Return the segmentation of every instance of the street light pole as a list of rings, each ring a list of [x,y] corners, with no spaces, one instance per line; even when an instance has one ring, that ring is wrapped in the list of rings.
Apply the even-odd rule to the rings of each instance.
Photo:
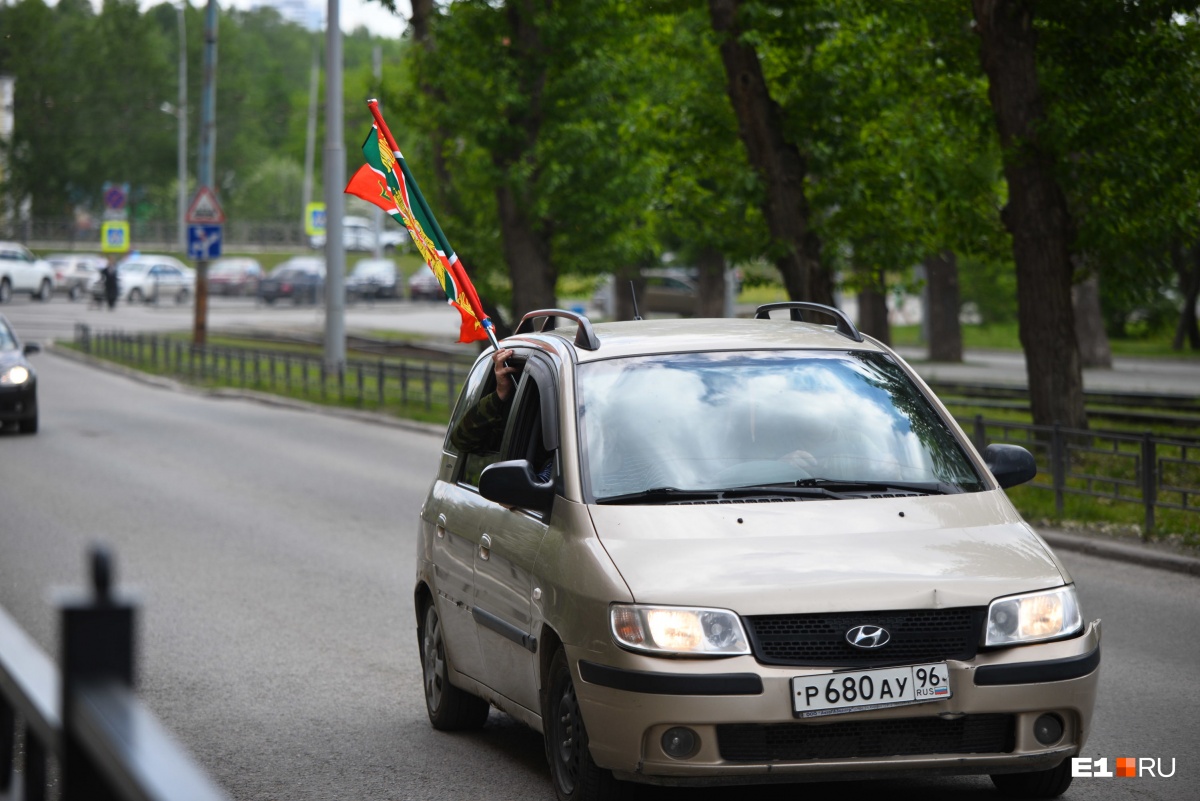
[[[178,9],[179,59],[179,83],[177,112],[178,118],[178,192],[177,211],[178,233],[178,247],[181,253],[187,253],[186,211],[188,206],[187,153],[187,56],[185,21],[185,10],[188,6],[187,0],[183,0]]]
[[[328,0],[326,27],[326,143],[324,153],[324,192],[326,204],[326,307],[324,361],[327,369],[336,374],[344,369],[346,356],[344,318],[345,302],[344,289],[345,255],[343,244],[344,187],[346,182],[345,150],[343,128],[343,58],[339,0]]]

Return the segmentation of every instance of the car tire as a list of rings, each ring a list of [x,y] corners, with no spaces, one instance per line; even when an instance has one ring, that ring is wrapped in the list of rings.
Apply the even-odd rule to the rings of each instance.
[[[547,682],[548,690],[543,700],[543,715],[545,746],[555,792],[559,801],[613,801],[623,794],[619,784],[610,771],[597,766],[591,756],[588,737],[575,691],[569,665],[564,650],[559,646],[551,660]]]
[[[419,631],[423,685],[427,711],[430,722],[434,728],[443,731],[473,730],[483,727],[488,717],[491,707],[487,702],[451,684],[449,680],[449,663],[446,653],[444,637],[434,602],[430,599],[425,606]]]
[[[132,304],[139,303],[144,300],[144,296],[141,290],[137,288],[131,290],[128,296],[128,302]]]
[[[53,286],[50,280],[44,279],[39,288],[36,299],[41,302],[49,302],[53,295]]]
[[[1072,784],[1071,759],[1066,759],[1056,767],[1047,770],[1023,773],[993,774],[991,778],[994,785],[1003,795],[1013,798],[1032,799],[1052,799],[1061,796]]]
[[[70,287],[68,291],[68,297],[70,301],[75,302],[79,300],[83,293],[83,289],[78,283]]]
[[[6,278],[0,282],[0,303],[7,303],[11,301],[12,295],[12,289],[9,280]]]
[[[190,295],[188,289],[182,289],[177,295],[175,299],[177,305],[181,305],[187,303],[189,299]]]
[[[34,417],[20,420],[18,424],[20,433],[30,434],[37,433],[39,424],[39,418],[35,415]]]

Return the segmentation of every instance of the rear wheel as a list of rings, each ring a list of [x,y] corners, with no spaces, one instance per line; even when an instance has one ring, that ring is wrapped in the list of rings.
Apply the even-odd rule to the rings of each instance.
[[[143,301],[144,297],[142,290],[136,287],[135,289],[131,290],[128,297],[129,303],[139,303]]]
[[[544,701],[543,719],[545,734],[545,745],[556,795],[560,801],[608,801],[621,795],[619,785],[610,771],[598,767],[591,757],[588,738],[565,652],[560,646],[552,658],[548,678],[549,689]]]
[[[68,291],[68,297],[73,302],[79,300],[83,293],[83,288],[78,284],[73,284]]]
[[[187,303],[189,299],[190,295],[189,291],[185,288],[180,291],[177,295],[175,299],[177,304],[181,305]]]
[[[420,633],[424,692],[429,720],[435,729],[447,731],[477,729],[482,727],[488,718],[490,706],[487,702],[456,687],[449,682],[448,675],[449,670],[443,633],[434,603],[428,600],[425,608]]]
[[[1065,759],[1059,766],[1047,770],[1024,773],[996,774],[991,776],[992,782],[1003,795],[1014,798],[1033,799],[1050,799],[1059,797],[1068,789],[1072,781],[1071,759]]]

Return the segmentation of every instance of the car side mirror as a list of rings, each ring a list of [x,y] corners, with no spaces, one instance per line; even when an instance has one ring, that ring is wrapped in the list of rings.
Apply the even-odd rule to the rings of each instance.
[[[1005,444],[991,444],[984,450],[983,457],[986,465],[1002,488],[1012,487],[1031,480],[1038,474],[1035,460],[1031,453],[1023,447]]]
[[[539,483],[528,460],[510,460],[498,462],[488,466],[482,471],[479,483],[479,489],[482,496],[497,503],[544,512],[548,512],[552,507],[555,493],[553,479],[543,483]]]
[[[23,348],[23,353],[26,355],[31,355],[37,353],[41,351],[40,345],[36,343],[26,343]]]

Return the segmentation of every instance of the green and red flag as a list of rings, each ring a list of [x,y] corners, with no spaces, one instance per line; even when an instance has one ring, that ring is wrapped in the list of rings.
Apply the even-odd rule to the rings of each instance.
[[[350,180],[344,192],[361,198],[381,208],[407,229],[414,244],[444,289],[448,301],[461,315],[460,342],[470,342],[487,338],[496,344],[491,321],[484,312],[480,300],[459,259],[446,240],[379,111],[377,101],[371,100],[367,102],[375,121],[362,149],[367,162]]]

